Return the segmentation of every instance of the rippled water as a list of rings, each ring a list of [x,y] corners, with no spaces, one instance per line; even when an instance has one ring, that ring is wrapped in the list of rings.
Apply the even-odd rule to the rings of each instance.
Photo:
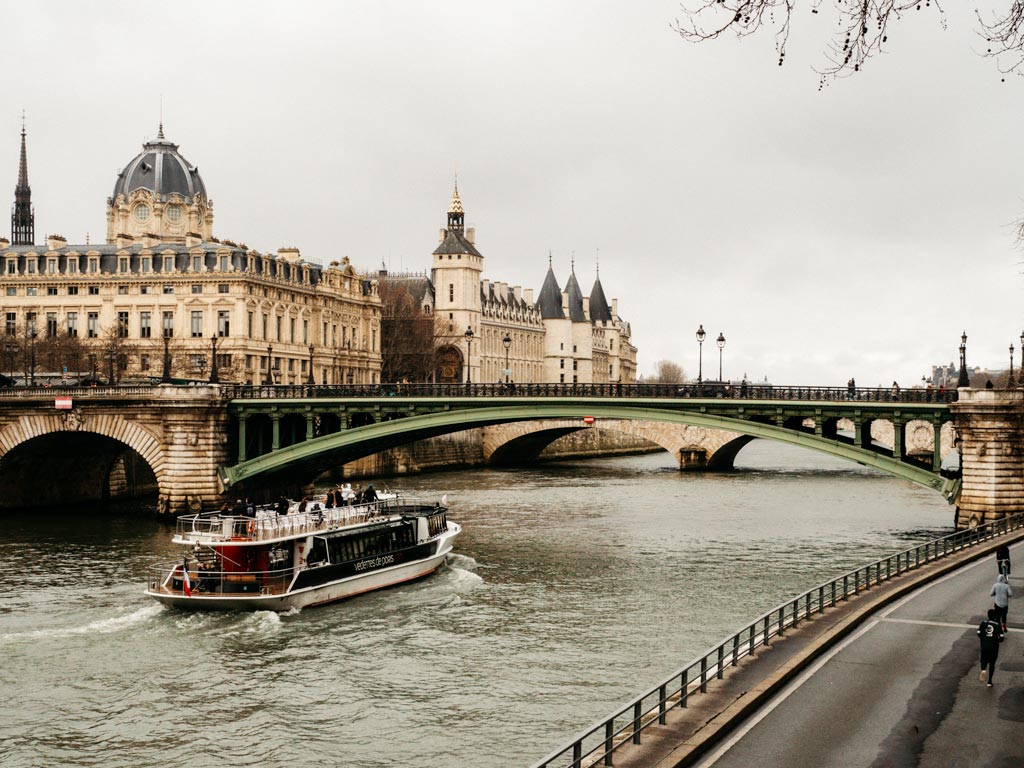
[[[5,516],[0,555],[0,690],[6,703],[0,725],[0,765],[14,766],[338,766],[439,768],[526,765],[780,601],[857,565],[951,529],[953,512],[938,494],[817,454],[756,440],[737,457],[738,471],[726,474],[679,474],[667,454],[550,465],[524,470],[475,470],[398,479],[393,484],[432,499],[448,493],[452,518],[465,526],[448,566],[426,580],[329,606],[288,614],[197,614],[165,609],[141,595],[147,566],[174,553],[169,528],[152,520],[152,510],[116,508],[64,514],[57,510]]]

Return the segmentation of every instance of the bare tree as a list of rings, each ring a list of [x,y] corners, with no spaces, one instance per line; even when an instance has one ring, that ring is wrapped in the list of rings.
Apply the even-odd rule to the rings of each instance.
[[[941,24],[945,27],[945,14],[938,0],[841,0],[827,4],[820,0],[806,0],[803,4],[810,14],[833,13],[837,16],[837,31],[825,46],[826,64],[819,69],[823,85],[825,77],[851,74],[860,70],[868,59],[883,51],[892,25],[913,11],[931,10],[939,14]],[[671,27],[686,41],[699,42],[715,39],[728,32],[744,38],[765,28],[772,30],[775,36],[779,67],[784,63],[793,15],[801,4],[800,0],[684,0],[681,6],[682,17],[675,20]],[[986,56],[996,59],[999,70],[1004,73],[1019,70],[1024,62],[1024,0],[995,0],[1001,9],[985,14],[976,10],[980,36],[987,42]]]
[[[424,382],[430,380],[436,364],[437,343],[435,337],[435,325],[433,315],[423,311],[419,302],[403,280],[380,279],[379,289],[382,305],[381,341],[382,365],[382,382]]]
[[[683,368],[678,364],[672,361],[666,360],[660,360],[655,365],[655,371],[654,375],[645,380],[649,383],[679,384],[685,382],[685,374]]]

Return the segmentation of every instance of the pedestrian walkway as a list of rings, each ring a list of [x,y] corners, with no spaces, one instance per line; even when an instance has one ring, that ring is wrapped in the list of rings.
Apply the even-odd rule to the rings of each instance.
[[[977,627],[993,604],[989,591],[997,576],[994,542],[920,569],[906,578],[882,585],[807,623],[709,687],[709,694],[694,701],[688,709],[673,709],[666,724],[649,727],[640,745],[624,745],[614,756],[618,768],[675,768],[679,766],[731,768],[909,766],[1023,766],[1024,754],[1021,725],[1024,720],[1024,612],[1010,602],[1007,638],[1002,646],[992,688],[979,681]],[[1010,547],[1019,572],[1024,568],[1024,546]],[[1010,578],[1016,597],[1024,593],[1023,574]],[[1001,539],[1020,540],[1020,534]]]

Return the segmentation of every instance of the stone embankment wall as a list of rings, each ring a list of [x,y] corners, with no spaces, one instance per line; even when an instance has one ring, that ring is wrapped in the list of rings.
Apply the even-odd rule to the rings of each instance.
[[[392,449],[343,465],[335,477],[361,478],[483,466],[485,462],[481,429],[473,429],[432,438]],[[549,461],[578,458],[589,458],[663,451],[661,447],[641,438],[601,429],[584,429],[557,439],[543,451],[538,460]]]

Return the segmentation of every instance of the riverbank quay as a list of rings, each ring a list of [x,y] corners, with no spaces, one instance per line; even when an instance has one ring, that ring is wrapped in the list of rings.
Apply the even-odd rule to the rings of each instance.
[[[860,568],[783,603],[613,713],[533,765],[537,768],[613,765],[628,768],[672,768],[711,764],[707,760],[731,735],[823,657],[872,620],[874,615],[940,580],[959,581],[957,574],[973,573],[976,580],[939,603],[932,613],[948,617],[934,622],[956,634],[958,653],[950,660],[944,656],[937,662],[938,670],[920,668],[922,679],[945,675],[947,687],[965,677],[977,687],[977,626],[991,603],[987,592],[995,578],[994,549],[1001,543],[1014,544],[1024,539],[1024,516],[1015,516],[937,539]],[[889,716],[879,725],[886,739],[900,741],[888,728],[906,720],[892,709],[913,704],[933,713],[907,726],[904,742],[924,741],[952,711],[956,697],[938,701],[930,694],[912,702],[883,696],[885,679],[907,680],[907,671],[921,648],[914,639],[894,648],[875,685],[859,690],[853,700],[837,697],[832,687],[803,703],[803,710],[828,712],[823,721],[808,727],[783,727],[775,737],[791,748],[801,744],[822,750],[864,740],[860,734],[846,742],[834,732],[845,723],[857,733],[857,712],[876,711]],[[788,748],[755,749],[734,765],[772,766],[775,755],[782,755],[777,765],[868,765],[887,748],[881,742],[873,752],[862,743],[841,762],[795,759]],[[1004,682],[1011,680],[1014,665],[1024,673],[1015,632],[1001,658],[1008,667]],[[993,727],[1000,719],[992,713],[978,713],[972,727]],[[1014,620],[1011,607],[1011,630],[1024,626]],[[844,700],[839,710],[826,705]],[[866,679],[855,671],[853,683]],[[929,687],[919,680],[911,680],[919,687]],[[963,764],[985,764],[968,759]]]

